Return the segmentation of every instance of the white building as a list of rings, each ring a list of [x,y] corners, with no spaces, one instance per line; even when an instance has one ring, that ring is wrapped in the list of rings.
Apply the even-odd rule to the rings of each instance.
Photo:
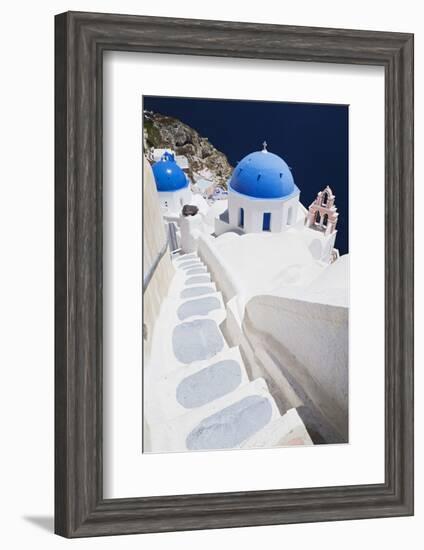
[[[300,192],[295,183],[289,167],[283,159],[272,153],[268,152],[265,143],[262,151],[253,152],[245,157],[238,163],[228,184],[228,213],[224,214],[216,223],[216,234],[220,234],[236,228],[245,233],[255,233],[265,231],[274,233],[283,231],[295,225],[298,219],[299,200]]]
[[[311,204],[308,212],[300,202],[300,190],[296,185],[290,169],[282,158],[268,151],[265,142],[263,150],[251,153],[245,157],[238,163],[228,184],[228,209],[215,220],[215,232],[217,236],[231,231],[238,234],[259,233],[279,233],[289,230],[296,230],[307,245],[315,259],[328,263],[338,258],[338,252],[334,247],[337,232],[336,227],[338,216],[334,195],[328,186],[318,193],[316,200]]]
[[[160,202],[161,208],[164,213],[178,214],[183,206],[190,203],[192,195],[190,188],[189,181],[182,169],[177,164],[174,155],[168,151],[164,151],[159,160],[153,164],[153,171]]]

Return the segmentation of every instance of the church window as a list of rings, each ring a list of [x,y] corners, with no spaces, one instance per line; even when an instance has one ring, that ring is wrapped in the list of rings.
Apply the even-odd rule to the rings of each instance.
[[[238,222],[239,227],[243,228],[244,226],[244,209],[242,208],[240,208],[239,213],[239,224]]]
[[[292,225],[293,221],[293,207],[290,207],[288,210],[287,221],[287,225]]]
[[[271,217],[271,213],[264,213],[263,216],[263,231],[270,231]]]

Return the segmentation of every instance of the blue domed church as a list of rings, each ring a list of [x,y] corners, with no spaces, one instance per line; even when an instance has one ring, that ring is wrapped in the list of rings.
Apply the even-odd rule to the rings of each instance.
[[[237,165],[228,184],[228,213],[224,218],[222,215],[217,225],[218,234],[236,228],[246,233],[255,232],[280,232],[294,225],[297,220],[300,192],[295,183],[290,168],[282,158],[275,154],[268,151],[264,142],[263,150],[251,153],[244,157]],[[225,222],[231,226],[226,229],[221,222]]]
[[[179,213],[184,205],[189,203],[191,199],[191,192],[188,179],[183,170],[177,165],[173,153],[165,152],[160,159],[152,167],[160,202],[161,208],[166,212],[175,213]]]

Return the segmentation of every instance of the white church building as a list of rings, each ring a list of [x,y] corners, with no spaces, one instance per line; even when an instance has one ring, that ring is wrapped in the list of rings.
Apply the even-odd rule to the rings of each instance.
[[[190,204],[192,194],[190,188],[189,181],[185,173],[176,162],[174,154],[165,150],[153,165],[153,171],[161,207],[164,212],[179,212],[185,204]]]
[[[300,190],[295,183],[291,170],[287,164],[280,156],[268,151],[265,141],[262,150],[253,152],[244,157],[236,166],[228,183],[228,192],[221,194],[209,206],[201,195],[192,192],[189,178],[176,160],[174,151],[163,149],[151,150],[148,159],[153,162],[152,167],[161,208],[165,221],[178,221],[181,217],[181,212],[184,205],[196,205],[204,222],[203,228],[206,233],[218,236],[231,231],[238,234],[261,233],[279,233],[290,230],[299,232],[307,243],[315,258],[327,262],[334,261],[338,256],[338,251],[334,248],[337,232],[338,213],[333,192],[329,186],[318,193],[314,202],[306,209],[300,201]]]
[[[275,154],[268,151],[264,142],[263,150],[251,153],[245,157],[238,163],[228,184],[228,214],[216,222],[216,233],[220,234],[234,228],[239,229],[246,233],[255,233],[265,231],[274,232],[280,232],[293,226],[297,222],[300,192],[295,183],[289,167],[284,160]]]
[[[247,234],[252,233],[279,233],[289,230],[296,230],[306,241],[315,258],[323,261],[329,262],[338,257],[338,252],[334,247],[337,232],[336,228],[338,215],[334,196],[329,186],[318,193],[316,200],[312,203],[307,211],[300,201],[300,190],[296,185],[290,168],[281,157],[268,151],[264,141],[263,151],[257,151],[249,154],[238,163],[228,183],[228,208],[215,221],[215,236],[230,232]]]

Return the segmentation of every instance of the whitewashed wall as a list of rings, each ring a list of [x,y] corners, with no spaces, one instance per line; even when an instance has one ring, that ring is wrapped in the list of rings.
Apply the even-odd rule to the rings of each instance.
[[[262,347],[285,375],[293,379],[306,396],[323,415],[331,427],[347,440],[348,430],[348,325],[349,312],[348,308],[332,306],[274,296],[254,296],[246,305],[242,331],[247,336],[257,355]]]
[[[165,211],[175,214],[179,214],[182,208],[186,204],[190,204],[191,195],[190,186],[176,191],[170,192],[158,192],[158,195],[161,207]]]
[[[157,191],[152,170],[148,162],[144,159],[143,198],[143,273],[144,277],[153,270],[153,274],[143,294],[143,326],[144,354],[146,358],[149,354],[154,324],[162,302],[167,293],[174,271],[168,249],[157,264],[158,259],[167,243],[167,236],[160,210]]]
[[[285,200],[275,199],[253,199],[230,190],[228,204],[230,226],[240,227],[240,210],[244,209],[244,221],[242,229],[247,233],[252,232],[263,232],[263,219],[264,213],[271,213],[270,232],[280,232],[292,226],[297,218],[297,210],[299,202],[299,197],[298,195]],[[290,220],[290,225],[287,224]]]

